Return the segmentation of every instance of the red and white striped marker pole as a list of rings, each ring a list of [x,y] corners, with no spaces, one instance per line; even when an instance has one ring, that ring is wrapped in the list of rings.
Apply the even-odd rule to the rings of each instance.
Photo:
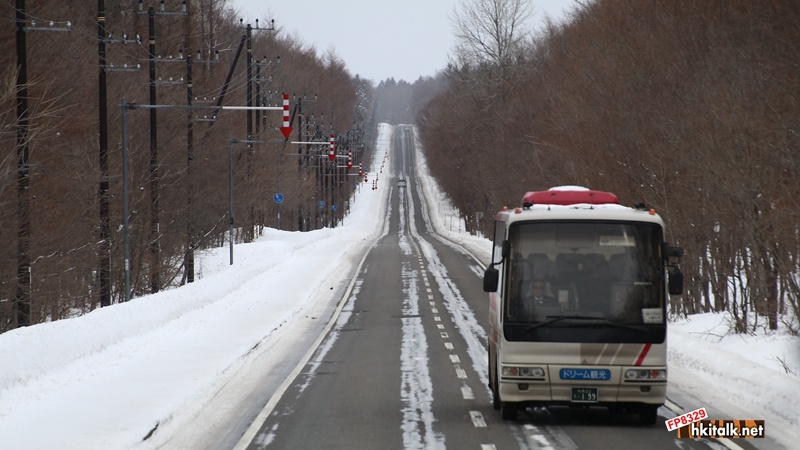
[[[285,93],[283,95],[283,126],[281,127],[281,131],[285,138],[288,139],[291,133],[292,129],[290,125],[289,102],[289,95]]]
[[[330,140],[328,156],[329,161],[333,162],[335,159],[335,146],[334,144],[335,136],[336,135],[332,134],[330,136]]]
[[[288,128],[289,124],[289,95],[285,93],[283,95],[283,126]]]

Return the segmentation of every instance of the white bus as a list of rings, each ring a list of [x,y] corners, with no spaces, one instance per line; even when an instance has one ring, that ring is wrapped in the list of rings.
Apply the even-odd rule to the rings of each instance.
[[[620,205],[615,194],[576,187],[563,187],[524,194],[521,207],[499,211],[496,216],[492,261],[484,275],[484,288],[490,295],[488,362],[494,409],[500,409],[504,420],[515,420],[521,408],[529,406],[607,406],[610,410],[638,413],[642,423],[656,423],[658,407],[665,402],[667,383],[666,345],[668,296],[682,293],[683,277],[676,263],[684,251],[664,242],[663,220],[654,212],[641,205],[631,208]]]

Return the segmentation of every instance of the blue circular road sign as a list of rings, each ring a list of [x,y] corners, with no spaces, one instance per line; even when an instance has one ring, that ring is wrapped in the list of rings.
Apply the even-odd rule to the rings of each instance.
[[[273,199],[275,202],[275,203],[279,204],[283,202],[284,198],[283,194],[279,193],[275,193],[277,194],[274,194]]]

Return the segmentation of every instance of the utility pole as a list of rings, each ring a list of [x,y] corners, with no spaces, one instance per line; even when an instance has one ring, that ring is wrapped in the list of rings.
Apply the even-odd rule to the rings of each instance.
[[[198,50],[197,55],[197,59],[193,60],[189,54],[186,59],[187,85],[187,120],[187,202],[186,210],[187,216],[187,246],[184,258],[184,263],[185,279],[188,284],[194,282],[194,250],[197,245],[194,234],[194,220],[192,207],[194,191],[194,182],[192,170],[194,155],[193,116],[192,112],[193,100],[193,86],[192,63],[214,63],[218,62],[218,52],[215,60],[202,60],[202,52]]]
[[[17,283],[14,307],[16,313],[17,325],[21,327],[30,325],[31,297],[30,238],[30,206],[29,179],[30,175],[28,137],[29,124],[28,109],[28,91],[25,22],[25,0],[16,0],[16,40],[17,74],[16,84],[17,92],[17,105],[16,110],[17,126],[16,141],[18,161],[17,188],[18,203],[17,208],[18,234],[17,251],[18,255],[17,268]]]
[[[98,100],[99,104],[99,157],[100,179],[98,192],[100,220],[100,259],[98,275],[100,286],[99,301],[101,307],[111,306],[109,220],[109,201],[108,158],[107,115],[107,91],[105,67],[106,63],[106,56],[105,41],[106,37],[105,20],[105,9],[104,0],[98,0],[98,44],[99,66],[98,82],[99,88]]]
[[[256,19],[256,24],[255,28],[248,23],[245,28],[246,42],[246,75],[247,79],[246,94],[246,104],[249,108],[253,106],[253,78],[252,37],[253,31],[274,31],[274,19],[270,26],[265,28],[260,28],[258,19]],[[245,227],[245,238],[247,242],[252,242],[255,237],[255,209],[252,194],[249,194],[247,200],[247,223]],[[246,178],[248,187],[252,184],[252,167],[254,155],[252,144],[248,144]],[[253,126],[253,117],[254,111],[248,109],[246,119],[246,135],[248,140],[259,141],[254,137]]]
[[[252,107],[252,47],[252,26],[248,23],[246,26],[246,74],[247,78],[246,95],[246,107]],[[246,118],[246,125],[247,129],[246,132],[247,140],[253,140],[253,111],[247,109]]]
[[[187,244],[186,253],[184,259],[184,267],[187,284],[194,282],[194,252],[195,242],[192,209],[193,191],[194,191],[192,171],[192,165],[194,156],[193,139],[193,125],[192,110],[188,108],[187,113],[187,177],[188,181],[187,192]],[[191,55],[187,55],[187,63],[186,67],[187,75],[187,104],[191,109],[193,96],[192,93],[193,82],[192,79],[192,60]]]
[[[157,131],[157,109],[151,109],[149,113],[150,123],[150,148],[149,171],[150,199],[151,210],[150,225],[150,290],[152,294],[160,291],[160,254],[159,225],[159,185],[158,162]],[[155,65],[155,9],[151,5],[148,9],[149,45],[149,104],[157,104]]]
[[[252,108],[252,27],[249,23],[246,26],[246,75],[247,79],[246,92],[246,106]],[[247,222],[244,231],[246,242],[252,242],[255,237],[255,213],[251,189],[247,189]],[[246,172],[246,186],[252,186],[252,169],[254,154],[252,147],[253,143],[248,143],[246,159],[247,163]],[[246,113],[246,140],[250,141],[254,141],[253,130],[253,111],[248,109]]]
[[[140,43],[138,36],[136,40],[128,40],[126,34],[119,40],[107,35],[105,11],[105,0],[98,0],[98,9],[97,20],[99,69],[98,74],[98,94],[99,162],[100,176],[98,192],[100,223],[100,254],[98,276],[100,285],[99,302],[101,307],[109,306],[111,302],[111,263],[110,252],[109,189],[108,142],[107,103],[107,85],[106,72],[111,71],[138,71],[138,67],[116,69],[107,67],[106,48],[106,43]]]
[[[150,240],[149,244],[150,250],[150,293],[157,293],[161,287],[160,233],[159,208],[159,173],[157,127],[157,109],[150,109],[150,147],[149,170],[150,202]],[[155,39],[156,41],[155,20],[155,15],[185,15],[187,11],[187,4],[184,0],[181,12],[164,12],[164,3],[161,1],[161,10],[157,13],[152,5],[147,9],[149,35],[148,39],[149,47],[149,100],[152,105],[157,104],[156,83],[156,71],[155,66],[156,60]],[[139,0],[139,11],[143,10],[143,0]]]
[[[184,272],[186,283],[194,283],[194,249],[196,244],[194,234],[194,222],[192,206],[194,191],[194,181],[192,171],[194,154],[193,129],[193,119],[192,110],[188,108],[186,117],[187,123],[187,199],[186,210],[187,236],[186,251],[184,257]],[[186,29],[184,47],[187,51],[186,65],[187,101],[187,107],[192,108],[193,92],[192,67],[192,60],[191,55],[188,50],[191,44],[192,19],[187,10],[186,19]],[[201,59],[200,51],[198,51],[198,60]]]
[[[17,250],[17,282],[13,309],[15,313],[18,328],[31,325],[31,288],[30,235],[30,169],[29,132],[30,124],[28,98],[27,53],[26,31],[71,31],[71,23],[66,21],[66,27],[56,26],[56,22],[48,21],[49,27],[36,26],[35,22],[31,21],[31,26],[26,26],[25,0],[16,0],[15,6],[16,10],[15,20],[16,24],[16,61],[17,73],[15,89],[17,93],[16,98],[16,113],[17,127],[16,138],[17,160],[17,221],[18,227]]]
[[[247,78],[246,95],[246,105],[249,107],[253,106],[253,91],[252,82],[254,79],[252,73],[253,60],[252,55],[252,35],[253,31],[274,31],[274,20],[270,20],[270,26],[263,28],[259,26],[259,20],[255,19],[256,24],[255,28],[248,23],[245,28],[246,44],[246,74]],[[247,110],[247,133],[248,139],[253,139],[253,113],[258,114],[258,111]],[[278,63],[281,61],[278,57]]]

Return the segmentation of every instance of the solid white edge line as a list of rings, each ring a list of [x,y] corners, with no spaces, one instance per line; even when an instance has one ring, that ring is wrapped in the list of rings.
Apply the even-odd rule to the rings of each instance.
[[[261,427],[272,412],[279,401],[317,350],[336,322],[345,304],[347,304],[351,293],[357,280],[370,249],[376,244],[380,236],[367,248],[353,275],[351,281],[334,313],[326,326],[306,353],[293,370],[285,379],[281,385],[275,392],[262,410],[253,421],[234,448],[232,450],[245,450],[256,436]]]
[[[719,442],[719,443],[731,450],[744,450],[742,447],[735,443],[731,440],[727,438],[709,438]],[[677,416],[684,414],[689,411],[682,411],[682,408],[668,399],[666,399],[664,405],[670,411]]]

